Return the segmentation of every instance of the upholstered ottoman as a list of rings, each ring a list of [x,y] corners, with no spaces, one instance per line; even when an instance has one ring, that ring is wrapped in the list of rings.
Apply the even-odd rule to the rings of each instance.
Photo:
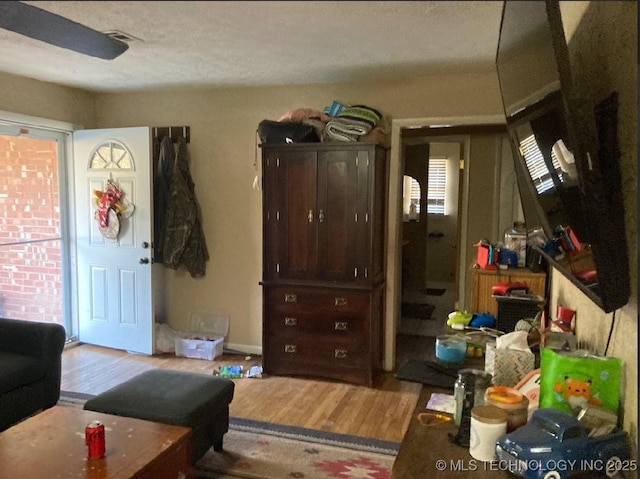
[[[84,409],[93,411],[169,424],[192,427],[192,442],[193,462],[197,461],[213,446],[214,450],[222,451],[223,435],[228,431],[229,419],[229,405],[233,398],[235,384],[228,379],[201,374],[159,369],[153,369],[145,372],[122,383],[87,401],[84,405]]]

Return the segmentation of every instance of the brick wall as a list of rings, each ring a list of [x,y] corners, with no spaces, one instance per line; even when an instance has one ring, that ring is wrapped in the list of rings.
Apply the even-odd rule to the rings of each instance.
[[[0,316],[8,318],[55,322],[63,324],[62,294],[62,271],[60,213],[58,177],[57,143],[52,141],[0,135]]]

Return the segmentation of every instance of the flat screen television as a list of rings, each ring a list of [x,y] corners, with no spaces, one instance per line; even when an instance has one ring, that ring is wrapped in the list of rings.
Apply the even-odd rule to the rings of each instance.
[[[565,38],[558,1],[505,1],[503,9],[496,63],[504,109],[528,234],[528,245],[568,278],[605,312],[611,312],[627,303],[630,295],[630,281],[618,159],[617,128],[617,96],[614,91],[605,99],[579,97],[571,73],[569,51]]]

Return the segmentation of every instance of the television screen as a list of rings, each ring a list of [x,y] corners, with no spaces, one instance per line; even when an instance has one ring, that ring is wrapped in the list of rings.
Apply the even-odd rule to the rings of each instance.
[[[569,226],[582,241],[589,243],[588,232],[583,215],[572,143],[567,128],[564,99],[545,4],[538,1],[505,3],[497,60],[498,73],[506,118],[515,153],[523,163],[525,174],[520,185],[529,199],[524,206],[528,229],[542,228],[548,237],[552,237],[554,228],[560,225]]]
[[[607,313],[625,304],[629,297],[629,277],[625,243],[624,257],[613,258],[607,234],[625,240],[622,201],[607,192],[620,181],[616,154],[618,150],[615,133],[617,106],[615,93],[605,101],[577,97],[571,74],[569,50],[565,38],[558,1],[507,1],[504,5],[496,63],[499,82],[530,245],[538,249],[557,268]]]

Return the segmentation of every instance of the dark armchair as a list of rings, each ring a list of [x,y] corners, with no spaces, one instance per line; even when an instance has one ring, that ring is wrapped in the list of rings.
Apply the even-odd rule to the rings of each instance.
[[[0,431],[37,412],[54,406],[60,398],[61,357],[66,337],[65,329],[59,324],[6,319],[0,318]]]

